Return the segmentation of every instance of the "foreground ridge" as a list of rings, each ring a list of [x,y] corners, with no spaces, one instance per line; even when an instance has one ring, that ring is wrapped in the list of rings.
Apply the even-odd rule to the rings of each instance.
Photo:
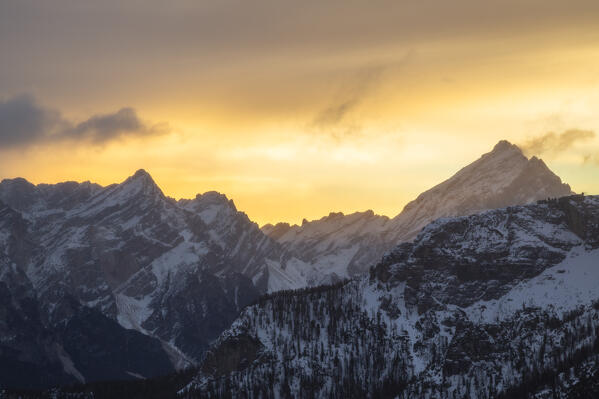
[[[369,275],[350,282],[317,290],[274,295],[246,309],[232,327],[223,334],[208,353],[196,378],[180,393],[184,397],[359,397],[442,398],[465,397],[488,398],[525,392],[567,393],[580,387],[581,380],[568,378],[569,368],[576,364],[593,368],[599,354],[599,197],[570,196],[537,204],[489,211],[473,216],[437,220],[426,227],[413,242],[400,245],[372,269]]]

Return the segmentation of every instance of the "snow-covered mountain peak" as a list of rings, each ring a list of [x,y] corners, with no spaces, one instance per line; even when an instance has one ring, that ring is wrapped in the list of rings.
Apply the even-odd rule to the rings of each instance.
[[[225,207],[230,207],[233,211],[237,211],[236,207],[233,200],[228,198],[225,194],[220,193],[216,191],[209,191],[202,194],[197,194],[195,199],[191,201],[194,205],[194,207],[216,206]]]
[[[262,231],[302,259],[323,269],[335,270],[336,275],[351,275],[364,271],[385,253],[399,243],[412,240],[425,225],[438,218],[470,215],[484,210],[526,204],[542,199],[572,195],[570,187],[551,171],[543,161],[535,157],[528,159],[519,147],[503,139],[497,143],[492,150],[460,170],[447,180],[424,192],[404,207],[403,211],[392,219],[374,214],[372,211],[358,212],[352,214],[332,213],[318,220],[304,221],[301,226],[285,224],[268,225],[262,226]]]
[[[153,179],[149,173],[143,169],[140,169],[135,172],[135,174],[129,177],[123,182],[119,186],[128,192],[138,194],[136,193],[151,194],[158,194],[163,197],[164,196],[162,192]]]
[[[574,195],[527,205],[487,211],[475,215],[437,220],[426,227],[414,242],[402,244],[386,256],[366,275],[344,283],[271,295],[246,308],[232,326],[217,339],[205,358],[198,375],[181,393],[193,397],[236,397],[248,392],[259,392],[262,396],[307,397],[487,398],[553,398],[593,397],[597,395],[556,395],[550,384],[559,384],[559,379],[536,377],[542,373],[558,375],[564,370],[566,388],[577,373],[568,370],[586,358],[597,360],[599,317],[599,270],[597,263],[599,252],[599,198]],[[527,396],[509,388],[538,383],[545,395]],[[574,361],[569,363],[557,361],[571,356]]]
[[[145,170],[140,169],[133,175],[129,177],[119,184],[115,184],[108,186],[95,195],[85,207],[85,213],[90,213],[103,212],[104,209],[115,207],[124,207],[132,209],[144,209],[149,210],[155,207],[160,203],[168,202],[168,200],[149,174]]]
[[[543,161],[535,157],[528,159],[517,146],[503,140],[496,145],[493,150],[459,171],[452,177],[418,196],[415,200],[407,204],[402,212],[394,219],[397,226],[397,234],[407,239],[411,239],[429,222],[437,218],[468,215],[482,210],[529,203],[548,197],[559,197],[572,194],[570,186],[566,184],[547,167]]]
[[[239,216],[246,216],[243,218],[249,220],[245,214],[237,211],[237,209],[232,199],[228,199],[226,195],[215,191],[209,191],[202,194],[197,194],[193,200],[187,199],[182,199],[178,201],[178,205],[184,209],[199,215],[204,222],[209,225],[215,221],[223,218],[227,220],[230,220]]]

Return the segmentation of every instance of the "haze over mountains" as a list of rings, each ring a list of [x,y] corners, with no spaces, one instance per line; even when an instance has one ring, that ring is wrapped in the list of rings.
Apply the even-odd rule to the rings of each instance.
[[[537,158],[527,159],[517,147],[505,141],[440,185],[420,195],[392,219],[366,212],[349,215],[336,214],[298,226],[283,225],[258,227],[224,195],[211,191],[190,200],[175,200],[164,195],[147,172],[140,170],[123,182],[104,187],[88,182],[34,185],[21,178],[0,182],[0,237],[4,251],[0,251],[0,287],[6,300],[0,305],[9,322],[0,325],[0,359],[7,369],[27,370],[38,386],[69,382],[150,377],[199,362],[210,344],[235,321],[242,310],[265,293],[329,283],[365,272],[398,244],[413,239],[425,225],[438,218],[466,215],[486,210],[572,194],[570,189]],[[0,375],[0,385],[22,386],[19,372]],[[96,348],[91,356],[87,349]]]

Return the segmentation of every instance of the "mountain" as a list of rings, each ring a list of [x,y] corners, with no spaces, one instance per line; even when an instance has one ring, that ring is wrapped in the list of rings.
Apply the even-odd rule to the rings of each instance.
[[[535,157],[528,159],[517,146],[501,140],[489,153],[462,169],[449,179],[425,192],[406,205],[401,213],[392,218],[376,215],[371,211],[359,212],[348,215],[336,213],[315,221],[304,221],[301,226],[283,223],[263,226],[262,230],[287,250],[314,267],[320,273],[319,282],[329,283],[364,272],[397,244],[413,239],[423,227],[432,221],[441,217],[463,216],[490,209],[531,203],[541,199],[559,197],[572,194],[570,187],[562,182],[541,160]]]
[[[3,203],[0,235],[13,244],[5,247],[0,272],[12,296],[26,291],[15,288],[15,281],[22,281],[28,290],[35,312],[20,324],[13,324],[5,334],[25,337],[36,329],[27,329],[27,323],[34,323],[39,332],[27,342],[42,342],[46,334],[58,334],[65,372],[71,381],[146,377],[165,373],[194,363],[200,359],[210,342],[229,326],[243,308],[269,290],[307,285],[305,274],[311,267],[289,255],[222,194],[210,192],[189,200],[176,201],[165,196],[147,172],[140,170],[123,182],[104,187],[95,184],[70,182],[53,185],[34,185],[23,179],[3,180],[0,184],[0,199]],[[146,357],[144,367],[111,373],[122,357],[131,352],[119,347],[120,338],[136,349],[136,355],[126,359],[132,366],[140,355]],[[118,358],[107,361],[98,358],[92,363],[81,354],[87,350],[107,350],[110,345]],[[41,385],[45,381],[65,381],[62,375],[55,378],[37,378]],[[14,342],[14,350],[26,350],[31,344]],[[55,365],[59,355],[53,356],[45,365]],[[9,311],[19,313],[20,304],[16,303]]]
[[[0,385],[20,386],[18,375],[32,374],[30,384],[41,386],[52,382],[83,382],[156,376],[200,362],[212,342],[238,318],[240,312],[263,294],[321,284],[335,284],[366,269],[398,243],[409,240],[432,218],[477,212],[482,209],[570,193],[570,189],[537,158],[527,159],[516,146],[501,141],[493,150],[440,185],[422,194],[393,219],[367,212],[345,215],[333,213],[317,222],[305,222],[301,227],[280,225],[259,228],[224,195],[209,191],[186,201],[166,197],[147,172],[141,169],[121,183],[104,187],[90,182],[35,185],[21,178],[0,181],[0,251],[0,293],[6,300],[1,311],[13,322],[0,325],[0,341],[7,377],[10,370],[20,370],[10,378],[0,379]]]
[[[32,225],[21,214],[0,202],[0,387],[26,387],[30,389],[97,379],[128,379],[138,376],[150,377],[173,372],[174,368],[160,341],[135,331],[127,330],[97,310],[84,307],[70,295],[54,293],[60,299],[54,303],[61,308],[61,323],[49,323],[47,319],[47,307],[42,303],[32,282],[24,271],[38,247],[30,234]]]
[[[413,241],[399,245],[370,270],[369,275],[327,286],[271,294],[245,309],[229,330],[223,333],[208,352],[197,376],[180,394],[184,397],[332,397],[463,398],[534,397],[539,398],[570,397],[597,382],[594,371],[599,358],[599,196],[585,197],[577,195],[542,201],[536,204],[498,209],[469,216],[439,219],[425,227]]]

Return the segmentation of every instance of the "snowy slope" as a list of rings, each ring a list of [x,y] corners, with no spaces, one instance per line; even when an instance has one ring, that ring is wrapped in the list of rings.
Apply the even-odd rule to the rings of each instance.
[[[173,372],[174,368],[160,341],[134,331],[126,330],[117,323],[96,310],[83,306],[65,293],[60,286],[54,286],[52,307],[48,305],[25,272],[40,250],[29,221],[17,211],[0,202],[0,385],[4,387],[33,389],[59,384],[68,384],[105,379],[129,379],[131,373],[147,377]],[[49,323],[47,310],[60,307],[61,323]]]
[[[573,196],[532,205],[492,210],[473,216],[441,219],[429,224],[412,243],[404,243],[383,258],[369,274],[347,283],[275,294],[246,309],[210,350],[198,376],[181,394],[196,397],[242,397],[248,392],[285,397],[390,397],[411,398],[494,397],[527,381],[535,372],[556,370],[574,359],[592,359],[599,352],[599,312],[599,197]]]
[[[211,192],[198,196],[194,199],[176,201],[165,196],[147,172],[140,170],[121,183],[103,187],[90,183],[62,183],[55,185],[33,185],[23,179],[4,180],[0,184],[0,197],[28,222],[26,229],[31,241],[30,258],[21,263],[21,270],[31,282],[39,299],[44,322],[55,327],[73,317],[70,302],[64,298],[75,298],[79,304],[95,309],[123,326],[160,339],[173,357],[173,363],[183,365],[200,358],[207,345],[233,321],[243,307],[268,290],[304,287],[312,268],[287,253],[223,195]],[[0,228],[0,240],[8,231]]]
[[[406,205],[402,212],[392,219],[375,214],[371,211],[359,212],[348,215],[336,213],[315,221],[304,221],[301,226],[282,223],[275,225],[266,225],[261,229],[268,235],[283,245],[287,250],[316,268],[321,275],[316,279],[324,283],[334,281],[338,278],[349,277],[363,272],[397,244],[413,239],[424,226],[437,218],[467,215],[484,210],[529,203],[550,197],[559,197],[571,194],[570,187],[564,183],[538,158],[527,159],[518,147],[502,140],[492,150],[442,183],[423,193]]]

